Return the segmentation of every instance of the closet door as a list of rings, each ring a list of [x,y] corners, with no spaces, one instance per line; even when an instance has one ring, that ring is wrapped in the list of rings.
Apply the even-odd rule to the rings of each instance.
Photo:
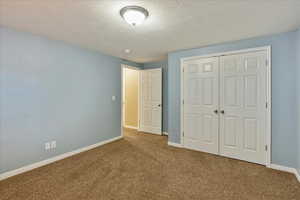
[[[267,54],[264,52],[257,52],[225,56],[220,57],[220,140],[220,154],[224,156],[238,159],[261,164],[265,164],[266,160],[265,142],[266,134],[266,117],[265,113],[266,105],[266,75],[267,69],[266,64]]]
[[[218,127],[219,119],[218,115],[219,95],[219,64],[218,58],[205,58],[207,59],[190,60],[184,61],[183,65],[184,69],[183,91],[184,95],[183,116],[184,124],[183,131],[184,129],[183,143],[184,147],[211,153],[218,154]]]

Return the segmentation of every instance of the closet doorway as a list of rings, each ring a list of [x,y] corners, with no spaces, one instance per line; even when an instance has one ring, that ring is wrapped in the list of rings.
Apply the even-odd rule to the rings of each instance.
[[[183,147],[251,162],[266,165],[270,164],[271,126],[270,118],[271,114],[271,83],[270,76],[271,72],[270,63],[270,47],[260,48],[198,57],[186,58],[182,60],[182,74],[181,78],[182,104],[181,109],[182,113],[181,124],[182,133],[181,142]]]

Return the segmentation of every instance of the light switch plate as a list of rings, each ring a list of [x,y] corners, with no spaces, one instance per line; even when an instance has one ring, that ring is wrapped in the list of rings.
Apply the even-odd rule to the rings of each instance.
[[[112,101],[115,101],[116,100],[116,96],[112,96]]]

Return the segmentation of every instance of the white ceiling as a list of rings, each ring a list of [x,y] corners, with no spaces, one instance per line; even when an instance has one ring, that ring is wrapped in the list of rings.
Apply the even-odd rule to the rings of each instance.
[[[46,0],[0,0],[0,24],[20,30],[42,35],[52,39],[61,40],[87,48],[95,50],[111,55],[138,62],[147,62],[160,60],[166,57],[167,53],[175,50],[191,48],[252,37],[266,35],[294,30],[300,27],[300,0]],[[119,10],[126,5],[137,5],[145,7],[151,14],[144,24],[137,27],[131,27],[119,16]],[[123,49],[132,49],[128,56]]]

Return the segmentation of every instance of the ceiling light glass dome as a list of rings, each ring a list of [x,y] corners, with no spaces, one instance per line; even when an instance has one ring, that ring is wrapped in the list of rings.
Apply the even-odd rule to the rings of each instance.
[[[149,13],[145,8],[137,6],[126,6],[120,10],[120,14],[125,21],[131,25],[134,26],[142,24],[145,19],[149,16]]]

